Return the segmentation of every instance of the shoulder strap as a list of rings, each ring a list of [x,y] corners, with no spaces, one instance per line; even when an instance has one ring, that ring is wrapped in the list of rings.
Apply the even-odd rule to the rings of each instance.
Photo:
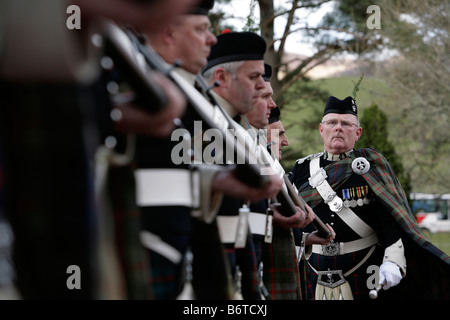
[[[349,226],[349,227],[362,237],[365,237],[373,233],[375,231],[353,212],[350,208],[346,207],[342,207],[342,210],[334,212]],[[310,163],[310,176],[313,177],[320,169],[320,158],[313,158]],[[331,190],[331,187],[326,179],[322,180],[321,184],[326,184]],[[319,194],[323,197],[325,202],[327,203],[327,198],[326,200],[324,196],[320,190],[313,186],[315,188],[319,191]],[[335,195],[336,198],[340,196]]]

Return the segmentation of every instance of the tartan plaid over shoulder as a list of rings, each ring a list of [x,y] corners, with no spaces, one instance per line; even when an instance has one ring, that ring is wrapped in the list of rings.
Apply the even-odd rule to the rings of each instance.
[[[437,256],[448,264],[450,264],[450,257],[430,243],[428,239],[418,225],[408,203],[403,189],[391,167],[383,155],[374,149],[370,148],[357,149],[351,153],[351,157],[331,164],[324,168],[327,173],[329,183],[334,190],[347,181],[353,172],[351,165],[354,159],[358,157],[364,157],[370,162],[370,169],[366,174],[362,175],[372,190],[383,204],[393,216],[405,232],[416,242],[422,247]],[[306,183],[299,187],[299,195],[303,197],[308,204],[313,208],[320,204],[323,200],[319,193],[306,182]]]
[[[427,261],[427,268],[421,271],[429,275],[433,273],[429,268],[438,268],[441,279],[437,279],[432,286],[431,292],[433,297],[444,298],[450,299],[450,257],[431,243],[427,237],[418,225],[408,203],[403,189],[399,181],[388,162],[382,154],[373,148],[365,148],[352,151],[350,157],[333,163],[324,168],[328,177],[328,181],[333,189],[336,189],[349,179],[353,172],[351,165],[354,159],[362,156],[370,162],[370,170],[362,176],[366,181],[379,200],[395,219],[399,225],[412,241],[410,243],[416,244],[427,252],[426,254],[421,250],[417,251],[414,247],[415,254],[412,258],[407,256],[407,264],[416,263],[423,266],[423,260],[432,260],[433,262]],[[312,188],[307,180],[303,185],[298,186],[299,194],[313,209],[323,201],[317,190]],[[443,288],[435,288],[442,284]],[[424,253],[429,258],[425,259]]]

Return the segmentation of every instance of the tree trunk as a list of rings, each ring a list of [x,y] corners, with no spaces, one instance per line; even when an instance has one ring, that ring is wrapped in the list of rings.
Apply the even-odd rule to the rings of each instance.
[[[274,42],[274,16],[275,16],[273,0],[258,0],[260,11],[260,15],[261,19],[260,21],[261,35],[267,42],[267,50],[265,54],[265,62],[272,66],[273,70],[271,81],[271,85],[275,93],[281,86],[281,82],[277,77],[279,67],[281,63],[280,55],[275,51]]]

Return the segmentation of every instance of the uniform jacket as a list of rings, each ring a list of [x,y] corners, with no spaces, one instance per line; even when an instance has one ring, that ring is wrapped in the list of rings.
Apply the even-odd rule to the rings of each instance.
[[[364,157],[370,162],[370,169],[367,173],[362,175],[377,199],[392,216],[400,227],[403,233],[402,238],[406,240],[405,251],[408,273],[397,288],[390,288],[391,292],[397,291],[404,298],[445,299],[450,298],[450,257],[432,244],[423,232],[418,226],[410,208],[403,190],[395,174],[387,161],[381,153],[371,148],[364,148],[350,152],[350,157],[330,164],[324,168],[327,173],[328,181],[334,190],[344,183],[354,174],[351,164],[358,157]],[[300,195],[313,209],[323,201],[318,191],[310,186],[308,180],[302,185],[297,185]]]

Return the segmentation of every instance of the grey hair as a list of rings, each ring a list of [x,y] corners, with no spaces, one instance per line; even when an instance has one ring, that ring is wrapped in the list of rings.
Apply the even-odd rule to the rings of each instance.
[[[214,81],[214,76],[215,72],[218,68],[222,68],[233,76],[233,80],[238,70],[241,67],[244,62],[245,61],[233,61],[231,62],[227,62],[219,64],[210,68],[205,71],[204,70],[203,77],[204,77],[206,81],[210,83]]]

